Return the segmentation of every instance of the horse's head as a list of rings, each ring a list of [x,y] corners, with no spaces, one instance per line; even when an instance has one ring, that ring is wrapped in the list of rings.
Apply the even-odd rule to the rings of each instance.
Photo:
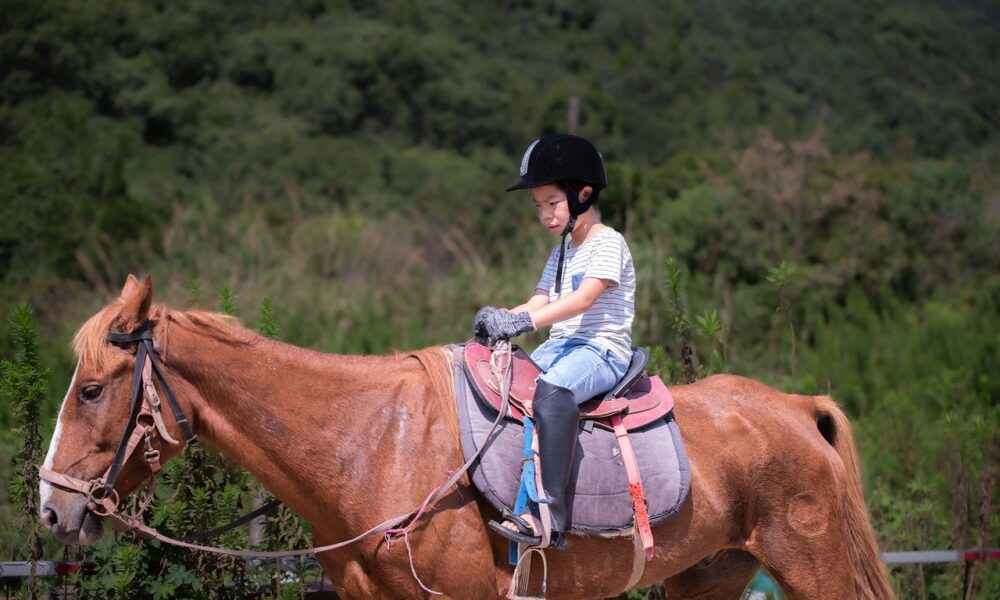
[[[75,336],[74,343],[78,363],[58,416],[56,427],[45,461],[41,486],[40,519],[58,540],[66,544],[89,544],[99,539],[104,531],[93,501],[103,496],[122,499],[150,476],[151,470],[145,459],[145,439],[141,439],[138,450],[126,456],[110,489],[97,490],[96,496],[88,490],[72,489],[73,485],[98,480],[107,475],[127,426],[131,422],[133,375],[142,343],[110,342],[107,335],[112,332],[132,332],[141,328],[149,319],[152,306],[152,285],[148,277],[141,284],[134,276],[129,275],[120,297],[89,319]],[[164,400],[163,429],[179,443],[170,444],[160,435],[150,435],[149,440],[163,461],[182,450],[185,438]],[[66,477],[65,481],[44,480],[45,470]],[[162,326],[151,320],[153,340],[159,341]],[[148,413],[139,417],[139,429],[153,425]],[[185,385],[177,392],[181,403],[191,390]],[[183,411],[190,415],[189,404],[182,405]]]

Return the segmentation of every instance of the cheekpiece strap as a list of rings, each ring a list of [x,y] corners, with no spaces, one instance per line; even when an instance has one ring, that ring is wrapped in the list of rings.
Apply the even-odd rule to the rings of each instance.
[[[139,361],[141,351],[145,348],[143,359],[148,355],[154,375],[159,381],[167,397],[168,403],[175,418],[187,443],[192,443],[196,441],[196,436],[177,399],[162,373],[152,335],[152,330],[155,322],[147,319],[144,323],[131,332],[127,333],[117,332],[108,332],[107,337],[108,341],[118,344],[128,344],[135,343],[139,344],[134,382],[134,384],[141,379],[141,372],[144,361]],[[137,389],[133,389],[133,398],[136,398]]]

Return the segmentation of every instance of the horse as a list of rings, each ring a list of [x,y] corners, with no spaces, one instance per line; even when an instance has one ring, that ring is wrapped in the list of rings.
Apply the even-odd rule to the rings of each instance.
[[[257,336],[225,315],[197,310],[176,310],[152,302],[152,282],[129,275],[120,296],[89,319],[74,336],[77,365],[60,411],[43,467],[84,481],[96,479],[109,468],[127,419],[137,347],[109,341],[108,332],[130,332],[150,323],[162,373],[198,437],[243,466],[272,493],[311,525],[317,546],[351,538],[406,508],[414,508],[462,461],[450,352],[441,346],[383,356],[334,356]],[[670,387],[692,473],[691,490],[679,513],[654,528],[656,547],[637,586],[665,582],[671,598],[734,598],[761,564],[768,569],[791,599],[847,598],[882,599],[893,597],[863,500],[857,456],[848,419],[830,397],[787,394],[748,378],[717,374],[691,384]],[[432,589],[447,598],[502,598],[510,586],[513,568],[507,563],[507,542],[485,525],[498,514],[464,477],[423,516],[404,545],[373,535],[353,545],[319,553],[317,559],[342,598],[426,598]],[[571,537],[567,549],[548,552],[547,598],[599,598],[620,594],[630,575],[633,547],[628,538]],[[45,481],[41,483],[40,522],[65,544],[90,544],[102,537],[102,521],[82,493]],[[123,496],[139,488],[149,473],[138,452],[123,463],[113,488]],[[185,443],[166,443],[160,436],[153,442],[163,462],[181,451]],[[184,440],[177,420],[164,419],[170,437]]]

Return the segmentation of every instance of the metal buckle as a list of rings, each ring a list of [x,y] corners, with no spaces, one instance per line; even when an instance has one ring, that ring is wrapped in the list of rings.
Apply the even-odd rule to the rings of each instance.
[[[87,508],[96,515],[100,517],[110,516],[114,512],[115,512],[120,501],[118,492],[112,488],[107,488],[101,480],[96,480],[90,483],[95,484],[89,491],[87,495]],[[111,509],[107,504],[112,497],[114,502],[111,502]]]

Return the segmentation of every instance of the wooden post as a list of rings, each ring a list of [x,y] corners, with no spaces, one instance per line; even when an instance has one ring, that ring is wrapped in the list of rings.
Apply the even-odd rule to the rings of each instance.
[[[266,514],[251,520],[249,528],[249,536],[251,545],[255,547],[261,545],[264,541],[264,530],[266,523]],[[255,510],[261,507],[265,502],[264,494],[261,491],[254,494],[252,502],[252,509]]]

